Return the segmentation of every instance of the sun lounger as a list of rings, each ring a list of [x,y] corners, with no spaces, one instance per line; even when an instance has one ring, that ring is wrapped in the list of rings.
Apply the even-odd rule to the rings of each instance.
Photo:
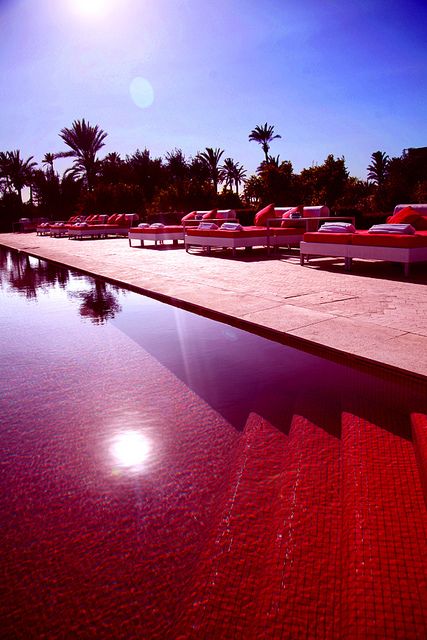
[[[210,252],[211,248],[231,248],[234,257],[238,248],[263,247],[270,251],[270,249],[284,246],[299,246],[304,233],[310,224],[318,225],[318,219],[328,218],[329,209],[323,206],[305,207],[276,207],[271,204],[259,211],[255,216],[254,225],[230,229],[221,227],[209,229],[205,227],[191,228],[185,228],[185,247],[187,251],[194,247],[202,248]],[[292,215],[299,216],[292,219]]]
[[[52,222],[44,222],[36,226],[36,234],[40,236],[44,236],[61,237],[68,234],[68,228],[72,225],[85,220],[87,216],[77,216],[72,216],[66,221],[60,220]]]
[[[140,246],[143,247],[145,241],[152,241],[156,247],[158,244],[162,245],[167,241],[171,241],[175,244],[177,244],[179,240],[184,241],[184,229],[183,225],[163,225],[159,226],[155,224],[151,225],[144,225],[142,224],[137,227],[130,228],[128,234],[129,246],[132,246],[132,240],[140,240]]]
[[[129,246],[132,246],[132,240],[138,240],[141,247],[145,246],[146,241],[154,242],[154,246],[163,245],[166,241],[170,241],[174,244],[185,240],[185,228],[192,225],[198,225],[200,221],[207,220],[220,224],[227,220],[236,220],[236,211],[231,209],[225,210],[220,210],[214,209],[209,211],[194,211],[184,216],[181,221],[181,225],[163,225],[159,223],[150,224],[142,223],[136,227],[131,227],[128,234],[129,242]]]
[[[107,217],[105,222],[92,219],[88,219],[84,222],[71,225],[68,229],[68,239],[99,238],[106,238],[111,236],[118,237],[127,237],[131,226],[138,218],[138,214],[114,214],[111,216]]]
[[[427,205],[406,205],[398,205],[395,209],[394,213],[385,225],[376,225],[367,231],[342,232],[324,231],[306,232],[300,246],[300,259],[301,265],[313,257],[323,256],[343,258],[347,270],[351,269],[353,259],[377,260],[395,262],[401,262],[404,266],[405,277],[409,275],[410,263],[427,262]],[[397,216],[402,210],[403,214]],[[411,220],[411,223],[404,220]]]

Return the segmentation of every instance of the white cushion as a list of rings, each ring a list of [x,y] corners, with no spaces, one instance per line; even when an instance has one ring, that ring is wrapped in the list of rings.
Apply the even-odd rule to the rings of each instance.
[[[218,229],[218,225],[212,222],[202,222],[198,225],[198,229],[200,229],[213,230]]]
[[[228,230],[239,231],[243,229],[242,225],[238,223],[226,222],[221,225],[220,229]]]
[[[367,231],[370,233],[383,233],[406,234],[415,234],[415,229],[412,225],[408,224],[377,224],[379,225],[374,225]]]
[[[355,233],[355,228],[353,224],[344,222],[340,222],[331,222],[323,223],[319,229],[319,232],[346,233]]]

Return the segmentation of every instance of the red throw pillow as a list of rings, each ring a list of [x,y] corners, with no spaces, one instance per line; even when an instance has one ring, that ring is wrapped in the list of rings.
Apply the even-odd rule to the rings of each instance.
[[[427,217],[426,215],[422,215],[420,214],[417,220],[413,221],[412,224],[417,231],[426,231],[427,229]]]
[[[130,221],[127,216],[127,214],[121,214],[121,216],[120,220],[116,220],[116,224],[117,222],[119,226],[124,227],[130,226]]]
[[[270,204],[258,211],[255,217],[254,222],[256,226],[266,226],[268,219],[275,217],[274,204]]]
[[[416,210],[409,206],[399,211],[388,219],[388,223],[393,224],[412,224],[417,221],[420,215]]]
[[[116,220],[118,214],[111,214],[107,219],[107,224],[114,224]]]
[[[302,220],[298,219],[291,219],[287,218],[289,219],[282,219],[281,226],[283,228],[300,228],[305,230],[306,229],[306,225]]]
[[[291,208],[291,209],[284,213],[283,212],[282,218],[285,219],[290,218],[292,214],[300,214],[302,218],[303,214],[303,207],[304,206],[300,205],[299,206]]]
[[[204,214],[203,213],[202,219],[204,220],[215,219],[217,216],[217,209],[215,208]]]
[[[196,211],[192,211],[181,218],[181,222],[184,222],[190,220],[195,220],[196,216]]]

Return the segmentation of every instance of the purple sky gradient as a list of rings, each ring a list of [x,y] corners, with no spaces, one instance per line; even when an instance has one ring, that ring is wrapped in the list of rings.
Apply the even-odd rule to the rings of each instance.
[[[0,0],[0,71],[1,86],[0,151],[20,149],[24,159],[31,155],[40,163],[45,153],[66,150],[58,132],[82,117],[109,133],[99,157],[116,150],[124,157],[147,147],[155,158],[180,147],[189,158],[208,146],[219,147],[253,174],[263,155],[260,146],[247,140],[250,130],[268,121],[283,138],[272,143],[270,154],[291,161],[296,172],[315,163],[322,163],[329,153],[345,157],[350,173],[365,180],[371,153],[379,149],[394,157],[408,147],[427,146],[427,2],[387,0],[262,0],[104,0],[102,8],[91,16],[79,9],[80,0]],[[152,93],[130,91],[132,82],[152,89]],[[69,160],[57,162],[59,171],[71,164]]]

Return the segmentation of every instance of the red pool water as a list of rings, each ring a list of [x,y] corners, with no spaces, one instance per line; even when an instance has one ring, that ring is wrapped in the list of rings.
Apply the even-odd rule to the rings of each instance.
[[[160,639],[337,638],[427,638],[427,515],[423,491],[427,477],[427,391],[422,382],[407,381],[329,361],[22,255],[2,251],[0,258],[1,421],[0,496],[2,566],[1,577],[1,638],[131,638]]]

